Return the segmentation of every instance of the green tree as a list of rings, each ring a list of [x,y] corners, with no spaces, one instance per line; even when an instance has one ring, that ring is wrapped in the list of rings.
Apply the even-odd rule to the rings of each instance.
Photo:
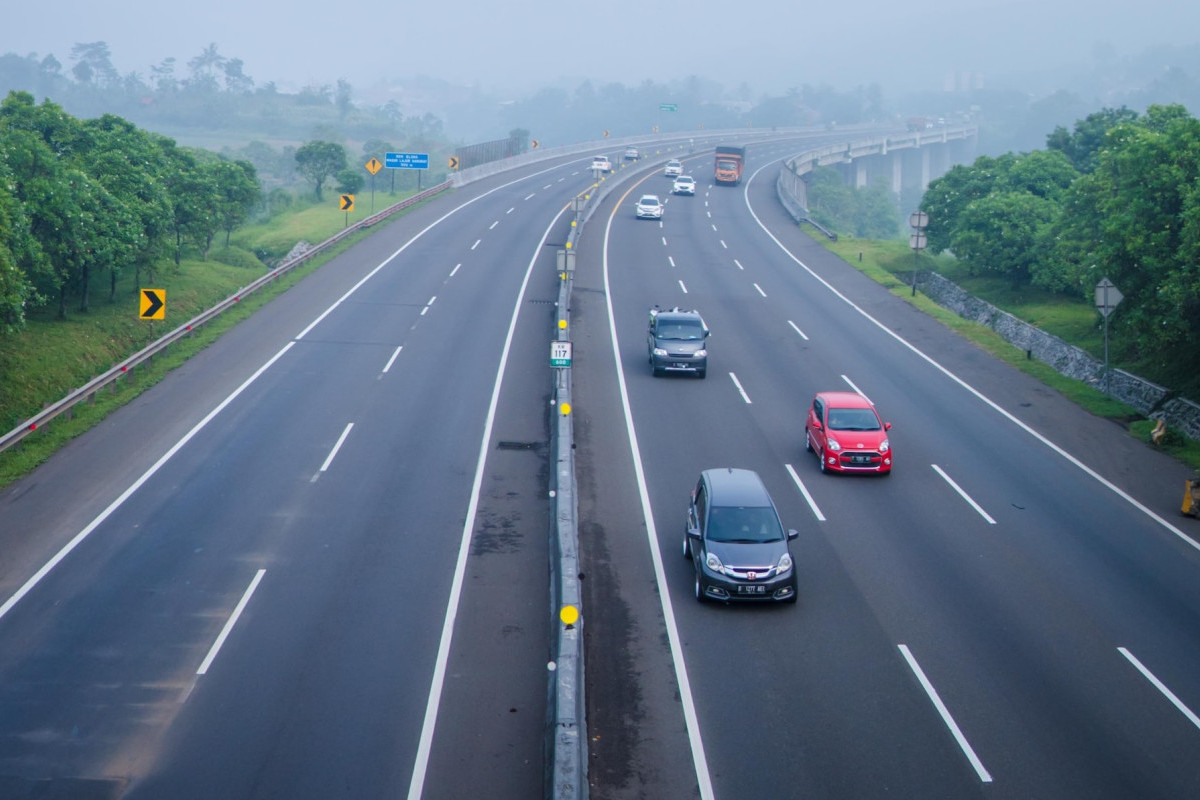
[[[336,188],[339,193],[352,194],[358,193],[365,186],[366,179],[361,168],[348,168],[338,171],[335,177],[336,181]]]
[[[261,202],[262,192],[254,166],[246,160],[231,161],[222,159],[211,166],[211,172],[217,192],[217,216],[221,227],[226,233],[225,245],[229,246],[232,231],[244,223],[254,208]]]
[[[300,173],[314,183],[316,201],[320,202],[323,198],[322,192],[325,181],[340,171],[347,168],[347,157],[345,149],[341,144],[326,141],[314,140],[301,145],[296,151],[295,158]]]
[[[957,256],[970,264],[975,271],[995,273],[1006,278],[1014,289],[1030,281],[1031,266],[1037,260],[1044,228],[1052,223],[1058,208],[1054,202],[1027,192],[995,192],[968,205],[954,224],[950,245]]]
[[[935,254],[950,249],[955,225],[968,205],[985,197],[992,192],[1002,174],[1007,173],[1008,166],[1015,157],[1010,154],[999,158],[980,156],[972,165],[955,165],[944,175],[930,182],[921,203],[921,210],[926,211],[929,217],[929,224],[926,231],[929,251]]]
[[[1137,119],[1137,113],[1124,107],[1114,109],[1109,107],[1091,114],[1076,122],[1072,131],[1068,131],[1065,127],[1059,126],[1047,137],[1047,146],[1049,150],[1063,153],[1079,173],[1090,173],[1095,169],[1098,154],[1109,131],[1117,125],[1132,122]]]

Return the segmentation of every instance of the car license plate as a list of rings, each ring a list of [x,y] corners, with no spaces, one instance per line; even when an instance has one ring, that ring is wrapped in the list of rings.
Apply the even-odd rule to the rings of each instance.
[[[766,587],[763,585],[739,585],[737,588],[739,594],[765,594]]]
[[[859,464],[871,464],[871,455],[863,455],[855,454],[852,458],[852,463]]]

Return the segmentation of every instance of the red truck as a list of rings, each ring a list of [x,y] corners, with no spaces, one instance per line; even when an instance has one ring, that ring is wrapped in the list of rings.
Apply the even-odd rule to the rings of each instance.
[[[745,159],[745,148],[741,146],[719,145],[715,149],[715,181],[719,184],[728,184],[735,185],[740,183]]]

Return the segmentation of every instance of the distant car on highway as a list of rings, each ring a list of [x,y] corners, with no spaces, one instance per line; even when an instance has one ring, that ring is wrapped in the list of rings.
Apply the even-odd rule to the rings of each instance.
[[[821,472],[860,472],[890,474],[893,464],[893,455],[888,434],[892,424],[882,421],[872,403],[857,392],[831,391],[816,393],[808,410],[805,426],[805,445],[807,450],[816,452]]]
[[[677,159],[671,159],[666,162],[664,169],[664,175],[667,177],[678,177],[683,174],[683,166],[681,161]]]
[[[695,181],[692,176],[682,175],[674,180],[672,189],[672,193],[678,195],[695,195]]]
[[[594,171],[605,173],[611,172],[613,168],[611,162],[607,156],[594,156],[591,168]]]
[[[635,214],[637,219],[661,219],[663,215],[664,206],[658,195],[646,194],[639,199],[636,205]]]
[[[742,600],[796,602],[798,584],[789,542],[797,537],[797,531],[784,529],[776,508],[760,476],[750,469],[719,468],[704,470],[691,493],[682,554],[692,562],[694,574],[694,595],[700,603],[710,599],[728,602]]]
[[[627,147],[624,153],[624,159],[628,161],[637,161],[640,157],[638,148],[630,146],[632,147]]]

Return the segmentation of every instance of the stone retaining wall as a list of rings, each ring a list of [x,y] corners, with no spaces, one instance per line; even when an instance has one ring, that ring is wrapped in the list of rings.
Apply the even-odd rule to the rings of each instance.
[[[1105,381],[1104,364],[1086,352],[1013,316],[969,294],[941,275],[927,271],[920,274],[918,285],[921,291],[937,303],[964,318],[991,328],[1007,341],[1064,375],[1090,384],[1100,391],[1131,406],[1152,419],[1165,419],[1168,424],[1196,440],[1200,440],[1200,406],[1184,398],[1170,396],[1169,390],[1119,369],[1111,369]]]

